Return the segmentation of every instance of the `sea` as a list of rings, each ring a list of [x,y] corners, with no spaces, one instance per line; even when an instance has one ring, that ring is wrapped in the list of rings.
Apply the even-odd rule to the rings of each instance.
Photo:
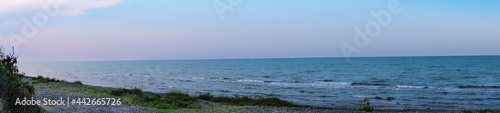
[[[500,56],[428,56],[424,57],[363,57],[341,58],[281,58],[259,59],[221,59],[199,60],[169,60],[135,61],[93,61],[71,62],[22,62],[18,64],[19,70],[29,76],[44,76],[69,81],[80,81],[84,84],[120,88],[139,88],[143,90],[158,93],[166,93],[172,91],[178,91],[196,95],[208,93],[218,96],[246,95],[251,96],[276,97],[299,104],[342,109],[356,109],[365,104],[364,99],[367,98],[375,109],[421,109],[444,110],[483,109],[500,109]]]

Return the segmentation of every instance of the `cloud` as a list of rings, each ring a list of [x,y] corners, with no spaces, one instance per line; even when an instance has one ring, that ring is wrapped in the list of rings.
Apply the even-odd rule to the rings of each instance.
[[[83,1],[73,0],[66,5],[62,7],[66,7],[60,12],[60,14],[72,16],[80,15],[84,14],[83,10],[105,7],[115,5],[119,3],[121,1],[119,0],[87,0]]]
[[[37,4],[37,0],[0,0],[0,14],[2,13],[15,11],[26,10],[31,10],[36,9]]]
[[[42,10],[39,5],[39,2],[52,1],[59,3],[59,14],[62,15],[75,16],[85,14],[84,10],[85,10],[104,7],[111,6],[115,5],[121,2],[123,0],[0,0],[0,14],[5,13],[9,13],[21,11],[40,10]]]

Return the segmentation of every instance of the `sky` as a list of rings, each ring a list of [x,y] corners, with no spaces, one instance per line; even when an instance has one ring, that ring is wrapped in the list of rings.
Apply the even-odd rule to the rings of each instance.
[[[317,0],[313,1],[301,0],[15,0],[0,0],[0,42],[5,52],[10,53],[13,45],[20,61],[86,61],[194,59],[269,58],[314,57],[359,57],[382,56],[430,56],[453,55],[500,55],[500,1],[496,0],[390,0]],[[361,33],[355,30],[360,29]]]

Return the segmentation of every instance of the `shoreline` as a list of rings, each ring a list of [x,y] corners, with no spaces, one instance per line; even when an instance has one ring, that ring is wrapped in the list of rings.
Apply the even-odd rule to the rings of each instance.
[[[87,95],[83,92],[65,91],[66,89],[70,89],[76,87],[83,87],[96,89],[111,90],[115,90],[120,88],[99,86],[93,85],[81,84],[64,81],[56,82],[39,83],[33,84],[36,88],[36,98],[44,98],[58,96],[64,96],[78,98],[111,98],[98,95]],[[220,109],[234,111],[234,110],[238,111],[242,110],[245,111],[249,111],[260,112],[254,109],[268,109],[262,111],[272,111],[307,112],[363,112],[361,111],[355,111],[358,109],[334,108],[319,108],[297,107],[286,107],[264,106],[247,106],[227,105],[223,103],[196,100],[195,104],[199,104],[203,107],[194,110],[201,110]],[[134,104],[128,105],[124,104],[121,106],[99,106],[104,108],[95,107],[97,108],[84,107],[80,107],[83,109],[119,109],[127,111],[152,112],[156,112],[156,110],[176,110],[181,111],[185,110],[189,113],[191,109],[184,108],[176,109],[158,109],[153,107],[141,106],[134,106]],[[376,109],[372,112],[451,112],[474,111],[472,112],[485,111],[483,110],[439,110],[417,109]],[[23,81],[28,82],[33,82],[35,77],[28,77],[28,76],[23,79]],[[148,95],[160,95],[163,93],[156,93],[152,92],[144,91]],[[56,110],[54,112],[63,111],[68,108],[63,108],[55,106]],[[49,111],[55,108],[54,106],[41,106]],[[59,87],[59,89],[49,88],[55,86],[62,86],[60,85],[68,87]],[[75,110],[81,109],[78,107],[74,108],[69,108],[71,110]],[[500,112],[497,110],[492,110],[495,112]],[[110,112],[118,112],[116,111],[107,111]],[[90,112],[96,112],[94,110]]]

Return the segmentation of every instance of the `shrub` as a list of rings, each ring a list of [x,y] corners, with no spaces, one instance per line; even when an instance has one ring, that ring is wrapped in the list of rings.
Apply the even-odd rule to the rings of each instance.
[[[161,96],[157,94],[146,98],[145,101],[146,102],[151,102],[159,100],[161,100]]]
[[[26,84],[22,82],[23,74],[18,74],[19,71],[17,65],[17,58],[18,57],[14,56],[14,53],[7,55],[6,55],[1,51],[2,49],[0,48],[0,62],[1,60],[0,67],[0,97],[2,98],[3,108],[1,112],[11,112],[15,113],[22,112],[42,112],[39,110],[41,110],[39,106],[34,105],[28,106],[24,106],[16,105],[14,104],[17,99],[24,98],[24,97],[28,98],[33,97],[34,93],[35,95],[35,90],[33,86]]]
[[[32,83],[34,84],[41,83],[56,82],[65,82],[64,80],[60,80],[53,78],[45,77],[44,79],[44,77],[40,75],[36,77],[33,77],[32,79]]]
[[[130,90],[122,88],[118,88],[118,89],[111,90],[110,94],[116,96],[120,96],[126,93],[129,93],[130,91]]]
[[[109,93],[112,95],[116,96],[120,96],[126,93],[131,94],[139,95],[140,96],[144,95],[142,90],[138,88],[130,89],[119,88],[114,90],[113,90]]]
[[[126,91],[132,94],[140,95],[144,93],[143,92],[141,89],[137,88],[134,88],[131,90]]]
[[[359,111],[363,111],[372,112],[374,110],[373,107],[370,107],[370,103],[368,98],[366,98],[363,100],[367,103],[366,104],[365,106],[361,106],[358,110]]]
[[[75,81],[72,83],[78,84],[82,84],[82,82],[80,81]],[[56,81],[59,82],[59,80]]]
[[[206,100],[212,100],[212,98],[214,98],[210,93],[206,93],[206,94],[199,95],[197,98],[199,99]]]
[[[165,96],[166,99],[174,99],[178,100],[187,101],[195,100],[195,98],[194,98],[189,95],[185,93],[177,92],[168,92],[170,93],[166,93]]]
[[[256,97],[242,96],[236,95],[232,97],[215,97],[210,94],[211,93],[207,93],[198,96],[197,99],[201,99],[214,102],[219,102],[234,105],[239,105],[243,106],[254,105],[273,106],[286,107],[309,107],[311,106],[299,105],[295,104],[288,101],[285,101],[280,99],[276,97],[266,97],[268,98],[260,97]]]
[[[305,107],[316,108],[309,106],[303,105],[299,105],[292,103],[288,101],[281,100],[276,97],[270,97],[266,98],[262,97],[256,97],[242,96],[236,95],[232,97],[215,97],[209,93],[198,95],[200,96],[191,96],[188,94],[180,92],[170,92],[163,95],[159,95],[157,94],[153,95],[149,95],[143,92],[139,88],[129,89],[120,88],[111,91],[110,93],[116,96],[120,96],[124,94],[132,94],[135,96],[130,100],[130,104],[133,104],[143,106],[148,106],[157,108],[162,109],[167,109],[188,108],[197,109],[203,107],[199,104],[195,105],[193,103],[198,99],[200,99],[215,102],[219,102],[228,104],[233,105],[243,105],[241,106],[250,105],[277,106],[284,107]]]

